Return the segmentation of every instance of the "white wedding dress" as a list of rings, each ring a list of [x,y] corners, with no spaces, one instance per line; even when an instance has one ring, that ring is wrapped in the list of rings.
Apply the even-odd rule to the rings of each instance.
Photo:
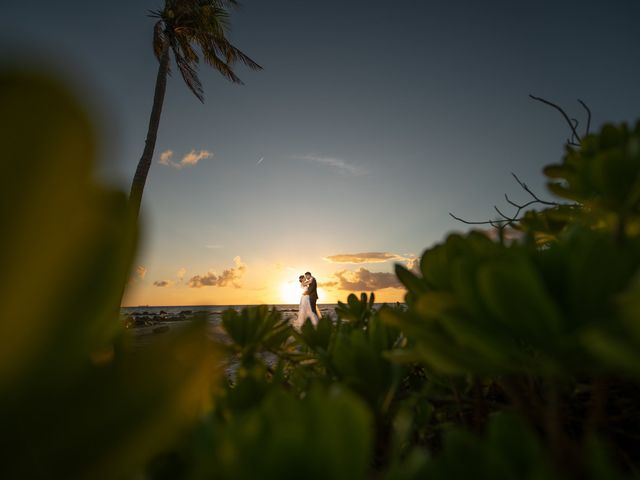
[[[303,325],[306,319],[309,318],[313,325],[317,325],[318,321],[318,315],[314,312],[312,310],[309,296],[305,294],[307,290],[306,285],[303,289],[303,293],[301,297],[297,319],[294,325],[299,328]]]

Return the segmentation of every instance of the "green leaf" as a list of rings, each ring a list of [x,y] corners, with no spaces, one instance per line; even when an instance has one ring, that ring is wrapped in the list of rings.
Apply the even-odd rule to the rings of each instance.
[[[173,441],[210,407],[210,394],[216,361],[206,334],[207,326],[197,322],[175,333],[169,333],[144,351],[129,351],[125,332],[118,318],[120,301],[134,253],[136,228],[124,194],[99,184],[94,180],[95,133],[85,110],[63,85],[45,76],[22,72],[0,72],[0,102],[3,112],[0,122],[0,214],[6,234],[0,237],[0,260],[3,266],[0,292],[3,314],[0,324],[0,417],[3,460],[0,464],[0,478],[129,478],[140,474],[146,462]]]
[[[551,342],[562,329],[562,316],[546,291],[541,279],[527,260],[514,258],[509,263],[499,262],[484,265],[478,272],[479,287],[487,306],[496,319],[515,334],[523,339],[530,339],[539,345]]]
[[[400,264],[395,264],[395,272],[398,278],[403,285],[411,292],[417,295],[424,292],[428,291],[428,286],[420,279],[406,268]]]

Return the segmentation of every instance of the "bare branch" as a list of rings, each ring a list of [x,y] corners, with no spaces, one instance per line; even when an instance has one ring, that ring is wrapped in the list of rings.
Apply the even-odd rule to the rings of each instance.
[[[545,104],[557,110],[562,114],[570,128],[572,132],[572,140],[567,143],[572,144],[573,138],[577,138],[579,143],[580,137],[575,127],[570,118],[565,111],[561,107],[554,103],[540,97],[537,97],[529,93],[529,97],[535,100]]]
[[[538,203],[538,200],[531,200],[521,205],[516,203],[509,199],[509,198],[505,193],[505,198],[507,202],[508,203],[514,207],[522,209],[527,207],[536,203]]]
[[[507,215],[496,206],[494,204],[493,208],[501,218],[496,220],[478,221],[471,221],[465,220],[449,212],[449,215],[456,220],[468,225],[490,225],[495,228],[502,229],[512,225],[521,219],[520,215],[523,209],[535,204],[550,206],[558,206],[559,204],[555,202],[551,202],[540,199],[530,188],[513,173],[510,173],[523,190],[525,190],[533,199],[522,204],[518,204],[510,199],[507,194],[504,195],[506,202],[517,209],[512,216]]]
[[[519,207],[519,205],[510,200],[507,194],[504,194],[505,199],[507,202],[508,203],[512,205],[512,206]]]
[[[498,207],[494,205],[494,210],[505,220],[509,222],[512,222],[516,220],[515,218],[509,217],[502,212]],[[516,213],[516,217],[519,212],[518,210]]]
[[[490,225],[495,226],[496,223],[504,222],[503,220],[491,221],[493,220],[485,221],[468,221],[456,216],[450,212],[449,211],[449,215],[456,220],[469,225]]]
[[[586,128],[585,135],[588,135],[590,132],[591,118],[592,116],[591,111],[587,105],[582,101],[582,100],[578,99],[577,100],[583,107],[586,110],[587,114],[587,124]]]
[[[579,127],[579,121],[575,118],[573,118],[571,119],[573,124],[574,132],[577,131],[578,125]],[[580,141],[581,140],[577,137],[576,137],[575,133],[572,133],[571,143],[579,143]]]
[[[560,205],[560,203],[542,200],[516,175],[512,172],[511,174],[520,187],[533,198],[527,202],[520,204],[513,201],[504,193],[505,200],[508,204],[516,209],[514,215],[510,216],[506,214],[494,205],[494,209],[501,218],[497,220],[477,221],[467,221],[451,213],[448,214],[456,220],[469,225],[490,225],[502,231],[505,228],[522,219],[521,214],[523,210],[533,205],[539,205],[555,207]],[[578,133],[578,128],[580,123],[578,119],[568,116],[564,109],[552,102],[540,97],[529,94],[530,98],[550,106],[560,112],[568,124],[571,131],[571,137],[566,139],[569,146],[581,147],[581,139]],[[587,123],[585,132],[585,136],[589,134],[591,123],[591,110],[582,100],[578,99],[578,101],[587,112]]]
[[[542,200],[523,182],[512,172],[511,174],[519,185],[528,193],[532,196],[535,201],[542,204],[552,206],[556,206],[559,204],[556,202],[551,202]]]

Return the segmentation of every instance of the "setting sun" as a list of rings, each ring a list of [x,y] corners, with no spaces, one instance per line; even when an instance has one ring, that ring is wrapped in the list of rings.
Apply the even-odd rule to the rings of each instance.
[[[281,301],[286,304],[299,304],[302,290],[297,280],[287,281],[282,283],[281,288]]]

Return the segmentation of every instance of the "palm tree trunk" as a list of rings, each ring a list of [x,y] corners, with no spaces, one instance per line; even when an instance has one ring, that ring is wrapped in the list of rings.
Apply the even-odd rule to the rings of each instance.
[[[144,150],[137,167],[132,183],[130,195],[130,205],[137,218],[140,209],[143,192],[153,156],[166,88],[170,57],[169,52],[169,45],[166,41],[160,59],[155,88],[153,106],[151,112]]]

